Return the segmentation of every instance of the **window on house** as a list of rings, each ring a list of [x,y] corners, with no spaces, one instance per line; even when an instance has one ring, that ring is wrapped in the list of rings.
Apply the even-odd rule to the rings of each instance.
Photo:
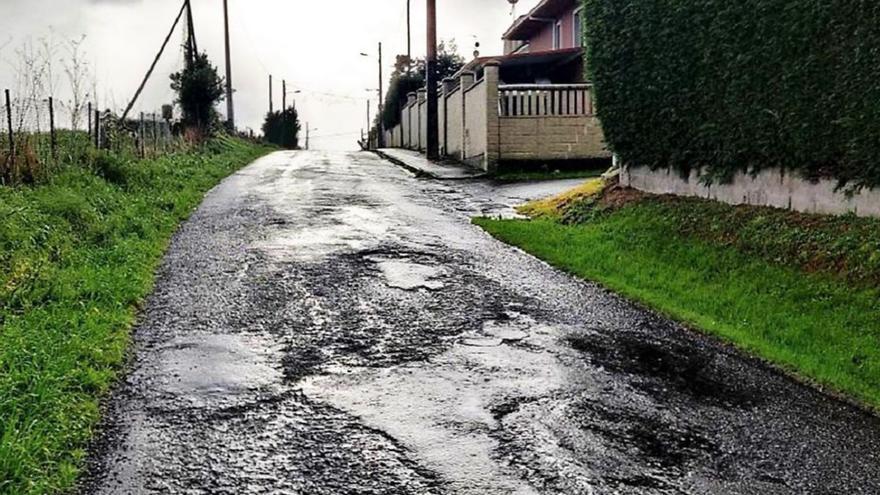
[[[553,35],[553,49],[557,50],[562,48],[562,25],[561,21],[554,24]]]
[[[573,22],[573,47],[583,47],[583,8],[574,11]]]

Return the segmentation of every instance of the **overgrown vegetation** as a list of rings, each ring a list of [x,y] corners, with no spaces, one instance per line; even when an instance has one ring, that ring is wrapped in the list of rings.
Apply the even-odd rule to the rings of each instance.
[[[676,319],[723,338],[805,378],[880,408],[880,226],[880,220],[849,217],[825,217],[757,207],[734,207],[701,199],[647,196],[630,190],[609,190],[596,194],[568,193],[549,201],[534,203],[523,211],[536,218],[532,221],[479,219],[474,222],[501,240],[516,245],[562,269],[600,283]],[[565,202],[571,195],[580,199]]]
[[[584,202],[593,203],[601,191],[605,188],[606,182],[601,178],[595,178],[585,182],[579,186],[552,197],[533,201],[519,207],[517,211],[522,214],[535,218],[560,219],[567,209],[573,207],[575,203]]]
[[[830,176],[855,187],[880,185],[880,65],[876,62],[880,45],[880,4],[863,0],[826,1],[822,0],[665,0],[629,2],[614,0],[584,0],[590,78],[595,84],[598,113],[611,148],[626,162],[653,167],[672,167],[683,172],[704,167],[705,180],[724,180],[738,171],[755,171],[768,168],[793,168],[807,177]]]
[[[219,124],[219,116],[214,106],[224,99],[225,82],[219,75],[217,69],[210,61],[206,53],[190,53],[192,48],[186,47],[186,59],[193,61],[186,64],[185,69],[171,75],[171,88],[178,94],[176,103],[180,106],[183,114],[182,124],[189,129],[197,129],[202,133]]]
[[[111,385],[122,363],[136,307],[150,291],[155,269],[175,228],[201,200],[204,193],[221,179],[268,150],[236,140],[221,137],[190,153],[171,154],[148,161],[135,161],[101,151],[91,151],[83,166],[62,168],[45,183],[34,187],[0,187],[0,332],[0,493],[12,495],[56,493],[71,489],[82,463],[86,446],[98,417],[98,401]]]
[[[263,134],[266,141],[286,149],[297,149],[299,145],[299,134],[301,130],[301,125],[299,120],[298,113],[295,107],[288,107],[290,108],[269,113],[266,116],[262,129]]]

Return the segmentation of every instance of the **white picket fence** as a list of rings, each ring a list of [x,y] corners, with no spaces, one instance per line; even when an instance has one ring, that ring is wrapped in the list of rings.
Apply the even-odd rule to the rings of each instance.
[[[499,86],[499,116],[504,117],[576,116],[592,116],[594,111],[592,92],[592,84],[555,84],[549,85],[531,84]]]

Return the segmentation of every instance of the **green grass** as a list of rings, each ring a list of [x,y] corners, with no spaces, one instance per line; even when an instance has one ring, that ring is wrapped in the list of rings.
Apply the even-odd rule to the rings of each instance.
[[[204,193],[223,178],[268,150],[229,138],[213,142],[198,152],[175,154],[149,161],[126,161],[110,155],[93,155],[89,167],[64,167],[41,184],[33,187],[0,187],[0,395],[0,494],[38,494],[63,492],[74,486],[88,443],[99,417],[99,400],[111,387],[123,362],[137,306],[151,290],[155,269],[176,227],[200,203]]]
[[[678,207],[647,201],[597,215],[589,223],[569,226],[549,219],[527,221],[478,219],[474,222],[502,241],[515,245],[561,269],[598,283],[696,328],[719,337],[814,382],[846,394],[875,408],[880,406],[880,292],[875,285],[851,283],[830,271],[806,271],[799,265],[774,256],[786,250],[780,248],[767,251],[766,255],[742,249],[735,243],[714,242],[682,232],[681,218],[704,222],[708,219],[692,217],[695,204],[683,201]],[[796,236],[790,243],[800,242]],[[875,229],[873,239],[880,235]]]

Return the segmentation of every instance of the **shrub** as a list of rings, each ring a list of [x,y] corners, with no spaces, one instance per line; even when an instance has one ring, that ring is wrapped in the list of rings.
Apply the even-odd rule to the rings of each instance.
[[[670,166],[685,173],[694,168],[702,168],[706,182],[728,179],[737,171],[755,172],[761,169],[781,167],[795,169],[807,178],[833,177],[854,187],[880,186],[880,64],[876,63],[880,47],[880,3],[867,0],[798,0],[649,0],[634,2],[611,0],[584,0],[586,10],[587,66],[596,89],[597,107],[609,144],[625,161],[655,168]]]
[[[298,145],[299,133],[301,129],[297,111],[295,107],[290,107],[284,110],[268,113],[265,119],[262,130],[266,141],[286,149],[297,149]]]

